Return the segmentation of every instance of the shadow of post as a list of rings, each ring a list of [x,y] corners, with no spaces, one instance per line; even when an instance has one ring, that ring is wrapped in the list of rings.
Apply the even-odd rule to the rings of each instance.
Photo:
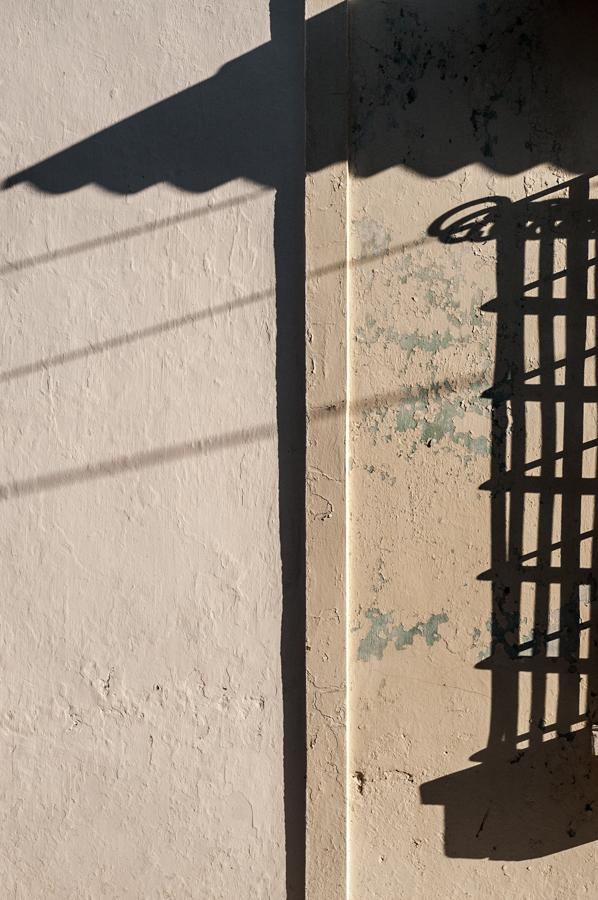
[[[223,66],[213,77],[160,101],[5,179],[2,186],[6,190],[27,182],[46,194],[65,194],[93,183],[117,195],[130,195],[164,182],[187,192],[204,193],[239,177],[275,189],[274,234],[276,329],[276,435],[278,446],[278,504],[282,594],[280,645],[282,681],[285,857],[286,861],[286,896],[291,900],[305,897],[305,818],[306,750],[305,701],[305,530],[304,501],[305,468],[304,261],[304,18],[302,5],[286,0],[269,0],[271,40]],[[139,454],[133,464],[154,464],[170,456],[197,455],[196,441],[186,446]],[[113,475],[126,460],[122,458],[94,467],[84,477]],[[74,250],[93,249],[82,244]],[[55,255],[41,255],[42,262]],[[133,228],[125,238],[140,231]],[[57,483],[51,477],[47,486]]]
[[[445,243],[494,241],[496,245],[497,297],[483,308],[496,313],[496,349],[493,387],[486,393],[492,404],[491,479],[481,488],[491,492],[491,568],[478,577],[492,584],[492,643],[490,657],[476,666],[492,673],[490,730],[487,748],[471,757],[479,764],[421,786],[422,803],[445,806],[445,848],[447,856],[519,860],[550,854],[598,839],[598,762],[591,753],[591,724],[595,722],[598,693],[598,609],[596,587],[598,457],[596,317],[598,313],[595,254],[589,254],[598,232],[598,201],[590,199],[590,176],[584,176],[516,202],[496,196],[459,207],[433,223],[428,232]],[[530,335],[536,322],[539,366],[529,369]],[[533,604],[533,624],[526,624],[521,614],[524,595]],[[564,246],[566,267],[555,267],[557,241]],[[558,332],[566,338],[564,358],[555,357]],[[528,704],[521,689],[523,672],[532,680]],[[524,534],[536,536],[533,552],[524,552]],[[538,277],[526,283],[526,273],[535,259]],[[539,413],[539,425],[529,422],[532,404]],[[530,722],[526,732],[517,733],[520,722]],[[547,713],[552,698],[557,713]],[[531,448],[540,444],[539,458]]]

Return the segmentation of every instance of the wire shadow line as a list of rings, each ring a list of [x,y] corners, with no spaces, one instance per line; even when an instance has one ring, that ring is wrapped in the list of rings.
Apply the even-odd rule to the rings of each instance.
[[[243,444],[248,444],[277,437],[277,425],[273,422],[224,433],[130,454],[124,454],[95,463],[4,483],[0,483],[0,502],[115,475],[126,472],[132,472],[162,464],[175,463],[182,460],[207,454]],[[400,403],[411,398],[413,387],[352,401],[350,405],[350,412],[360,412],[386,404]],[[322,407],[316,407],[308,412],[311,419],[345,415],[346,405],[344,400]],[[461,379],[456,383],[465,386],[471,383],[477,383],[478,376],[471,379]]]
[[[125,229],[116,233],[97,237],[62,248],[8,262],[0,266],[0,276],[11,274],[59,260],[68,258],[81,253],[91,251],[126,240],[150,234],[158,230],[202,218],[213,213],[240,206],[266,195],[271,192],[266,190],[259,190],[233,199],[216,203],[182,213],[176,214],[144,224]]]
[[[194,324],[207,318],[238,310],[246,306],[275,297],[275,289],[270,287],[237,300],[185,314],[179,317],[169,319],[141,329],[96,342],[92,342],[85,346],[52,355],[0,372],[0,384],[35,374],[48,368],[71,363],[149,338],[154,337],[172,330]],[[383,252],[361,257],[352,262],[353,266],[365,265],[387,255],[393,255],[421,245],[427,238],[422,238],[390,248]],[[313,279],[330,274],[344,267],[345,263],[333,263],[313,271],[309,277]]]
[[[127,455],[121,455],[109,460],[20,480],[0,485],[0,500],[5,501],[45,491],[112,476],[122,473],[136,471],[162,464],[175,462],[243,444],[248,444],[276,436],[275,424],[263,424],[246,429],[232,431],[224,434],[180,443]]]
[[[237,300],[192,312],[131,332],[51,356],[46,357],[28,364],[22,365],[0,373],[0,383],[5,383],[43,371],[49,368],[63,365],[126,346],[141,340],[160,335],[176,329],[195,324],[203,320],[237,310],[265,300],[273,296],[273,289],[267,289]]]

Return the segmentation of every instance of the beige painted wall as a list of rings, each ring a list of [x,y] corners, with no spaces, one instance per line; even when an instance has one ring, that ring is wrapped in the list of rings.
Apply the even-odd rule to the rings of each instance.
[[[279,491],[281,409],[294,409],[280,393],[280,323],[290,352],[304,350],[275,300],[276,262],[286,269],[285,310],[301,285],[301,240],[290,224],[273,251],[274,188],[289,187],[279,162],[303,145],[279,125],[293,121],[275,69],[288,56],[271,37],[267,6],[181,3],[8,4],[3,45],[3,175],[11,178],[2,204],[3,404],[1,506],[4,514],[0,713],[3,884],[14,897],[281,897],[302,891],[297,878],[285,886],[285,825],[302,832],[301,804],[289,811],[280,662],[283,581],[300,609],[301,579],[281,571],[279,497],[286,494],[287,525],[302,525],[297,492]],[[553,275],[560,268],[583,271],[595,250],[594,187],[582,181],[557,190],[574,173],[590,173],[596,157],[594,30],[590,4],[521,3],[353,2],[347,35],[347,5],[314,0],[307,6],[308,111],[317,113],[308,136],[307,183],[308,307],[308,888],[310,898],[568,896],[594,893],[596,773],[589,747],[594,612],[593,497],[596,459],[577,450],[596,439],[595,397],[579,425],[579,355],[594,348],[595,326],[584,310],[544,321],[514,333],[516,275],[528,286],[547,270],[546,287],[527,288],[543,302],[560,296]],[[447,232],[431,224],[457,206],[502,196],[500,215]],[[566,277],[564,299],[595,299],[578,275]],[[519,482],[519,495],[496,477],[503,454]],[[543,365],[556,375],[534,386],[523,375]],[[565,358],[578,383],[560,381],[553,363]],[[519,567],[538,561],[524,591]],[[547,481],[541,491],[525,483],[526,471]],[[293,657],[296,680],[303,676],[301,653]]]
[[[337,573],[326,594],[332,608],[345,593],[340,615],[316,626],[328,641],[310,649],[319,671],[339,673],[344,658],[346,675],[323,683],[337,702],[326,714],[336,737],[312,782],[321,789],[327,770],[334,803],[334,775],[346,784],[347,838],[330,846],[328,818],[322,815],[310,832],[312,897],[592,897],[596,892],[595,864],[597,769],[589,738],[596,718],[596,367],[596,160],[598,156],[596,22],[592,3],[466,2],[450,5],[433,0],[356,0],[327,8],[339,27],[348,12],[349,53],[331,55],[330,68],[345,67],[349,104],[344,158],[323,138],[313,164],[319,175],[308,183],[308,233],[319,249],[336,247],[344,207],[346,276],[308,289],[308,309],[336,316],[336,344],[327,318],[312,344],[322,351],[307,370],[316,400],[323,383],[333,385],[336,349],[346,343],[346,357],[335,364],[339,402],[347,412],[345,473],[336,464],[337,444],[329,443],[327,460],[308,443],[308,451],[325,475],[329,516],[309,525],[317,568],[308,602],[316,616],[323,606],[318,575]],[[312,738],[319,737],[318,690],[308,694]],[[318,442],[320,409],[312,397],[310,435]],[[318,838],[324,859],[334,858],[336,879],[318,867]],[[349,158],[348,181],[333,167]],[[310,97],[314,119],[327,105]],[[346,316],[334,302],[344,290]]]
[[[0,625],[0,875],[2,895],[21,898],[281,898],[285,895],[281,670],[280,661],[281,600],[275,378],[275,263],[273,245],[274,189],[260,170],[273,163],[264,122],[254,117],[270,108],[257,80],[262,49],[271,40],[268,3],[57,2],[6,2],[2,19],[2,175],[6,178],[170,96],[216,77],[199,91],[193,135],[168,104],[146,118],[25,175],[0,195],[2,344],[1,575],[3,610]]]
[[[589,5],[497,3],[356,3],[351,5],[351,173],[348,190],[350,259],[348,547],[350,551],[348,649],[348,896],[353,898],[564,897],[596,894],[595,864],[597,767],[589,741],[595,681],[595,526],[596,459],[595,284],[596,187],[586,176],[568,183],[572,175],[591,172],[596,160],[595,27]]]

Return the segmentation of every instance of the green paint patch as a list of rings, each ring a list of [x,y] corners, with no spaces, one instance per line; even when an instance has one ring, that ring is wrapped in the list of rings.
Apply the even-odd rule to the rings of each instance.
[[[452,437],[455,432],[455,418],[464,414],[457,404],[449,402],[444,402],[440,406],[433,418],[425,420],[422,424],[421,435],[421,441],[426,444],[439,441],[445,437]]]
[[[430,647],[440,640],[439,627],[440,625],[448,622],[448,616],[445,612],[438,614],[434,614],[424,623],[418,623],[423,637],[426,643]]]
[[[489,456],[491,451],[491,447],[489,439],[484,436],[473,437],[469,432],[459,432],[455,431],[451,438],[455,444],[459,444],[474,455],[482,455]]]
[[[395,267],[399,282],[404,285],[412,284],[418,293],[418,299],[423,299],[432,308],[444,310],[451,317],[454,324],[462,324],[462,311],[456,298],[459,296],[462,281],[458,274],[445,271],[442,267],[435,262],[428,261],[424,263],[420,262],[419,258],[408,252],[396,260]]]
[[[375,319],[368,317],[363,326],[356,328],[355,335],[357,341],[367,346],[371,346],[381,341],[385,347],[390,343],[401,345],[401,337],[393,326],[384,327],[379,325]]]
[[[367,317],[363,325],[356,328],[355,337],[358,342],[369,347],[381,343],[385,349],[391,344],[397,345],[410,356],[418,350],[432,355],[456,345],[469,345],[472,341],[471,331],[465,335],[455,334],[447,330],[442,333],[438,330],[428,334],[417,331],[400,334],[393,325],[388,326],[380,325],[373,317]],[[452,324],[459,327],[463,324],[455,320]]]
[[[439,631],[440,625],[448,622],[448,615],[444,612],[431,615],[427,621],[419,621],[410,628],[406,629],[402,623],[395,625],[393,613],[382,613],[378,608],[371,608],[365,614],[370,623],[368,632],[360,642],[358,650],[358,659],[362,661],[368,661],[373,657],[381,659],[388,645],[393,643],[397,651],[413,645],[416,638],[421,636],[429,648],[441,639]]]
[[[477,394],[478,388],[483,388],[483,384],[475,384],[464,395],[456,390],[449,382],[431,384],[428,388],[416,386],[407,391],[403,399],[396,406],[381,405],[362,411],[363,423],[372,436],[374,443],[381,441],[389,444],[397,434],[406,435],[412,432],[414,449],[419,443],[429,447],[442,441],[448,442],[463,449],[471,456],[490,455],[490,439],[478,431],[489,431],[491,402],[486,396]]]
[[[436,331],[430,335],[425,335],[417,332],[401,335],[398,339],[398,343],[401,348],[407,352],[410,357],[417,349],[427,353],[434,354],[453,345],[456,341],[454,337],[450,332],[446,331],[443,335]]]
[[[428,408],[428,405],[425,391],[423,389],[419,394],[407,399],[401,403],[395,413],[394,430],[395,433],[404,433],[412,430],[418,427],[419,421]]]

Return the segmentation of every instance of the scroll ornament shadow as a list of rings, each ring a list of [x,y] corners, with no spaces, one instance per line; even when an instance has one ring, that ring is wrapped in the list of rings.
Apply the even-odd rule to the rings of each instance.
[[[492,655],[477,666],[492,673],[490,731],[487,748],[471,757],[478,764],[421,786],[422,803],[445,806],[445,851],[451,857],[521,860],[539,857],[598,839],[598,759],[591,754],[591,729],[598,721],[598,601],[595,575],[598,562],[598,478],[597,433],[588,438],[588,427],[597,429],[598,355],[592,323],[598,313],[597,260],[589,251],[598,234],[598,201],[590,199],[590,176],[583,176],[515,203],[497,196],[457,208],[430,227],[430,234],[447,244],[464,241],[496,243],[498,296],[484,307],[496,314],[496,349],[493,387],[486,394],[492,402],[492,443],[490,480],[480,488],[491,493],[491,568],[478,577],[492,583]],[[540,457],[530,458],[529,403],[539,404],[540,412]],[[537,320],[539,367],[526,369],[527,334],[531,317]],[[523,591],[533,595],[533,625],[523,623],[522,612]],[[525,283],[524,258],[537,260],[538,278]],[[555,242],[566,246],[566,268],[555,271]],[[549,675],[556,683],[556,716],[548,715]],[[524,520],[526,533],[537,535],[534,551],[523,554]],[[565,356],[555,357],[556,331],[565,332]],[[528,703],[521,691],[522,677],[531,678],[531,698]],[[518,734],[518,722],[529,721],[529,730]],[[540,501],[533,506],[526,501],[532,495]],[[590,503],[590,528],[585,528]]]

